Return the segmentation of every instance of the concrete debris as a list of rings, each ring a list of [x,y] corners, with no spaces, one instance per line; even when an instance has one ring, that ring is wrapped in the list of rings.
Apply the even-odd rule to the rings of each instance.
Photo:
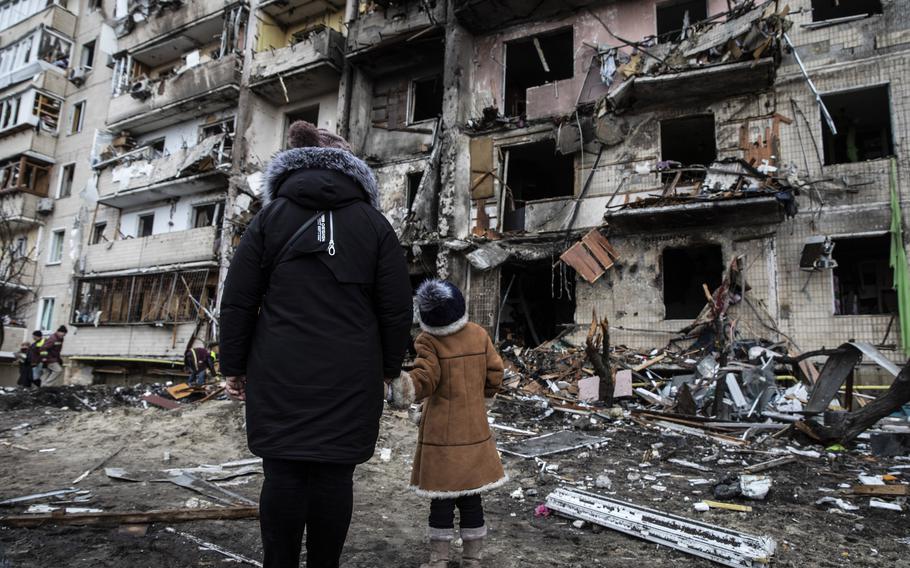
[[[888,510],[902,512],[904,507],[898,503],[885,501],[877,498],[871,498],[868,505],[872,508]]]
[[[861,508],[842,499],[827,496],[821,498],[816,501],[816,505],[823,505],[828,504],[835,505],[839,509],[843,511],[855,511]]]
[[[499,443],[497,447],[501,452],[524,458],[536,458],[605,443],[608,438],[591,436],[581,433],[568,430],[564,430],[514,442]]]

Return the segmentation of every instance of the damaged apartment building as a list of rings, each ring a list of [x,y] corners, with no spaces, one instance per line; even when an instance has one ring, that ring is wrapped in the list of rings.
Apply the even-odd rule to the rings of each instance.
[[[809,351],[848,338],[884,346],[897,362],[907,355],[908,339],[891,260],[902,249],[908,166],[905,81],[910,37],[907,2],[814,0],[725,2],[715,0],[654,2],[613,1],[370,2],[349,29],[347,52],[353,86],[338,125],[375,168],[381,182],[385,209],[407,247],[414,281],[433,273],[452,278],[467,291],[470,315],[499,339],[530,347],[558,338],[580,342],[595,313],[610,320],[612,343],[646,351],[679,339],[733,271],[740,286],[729,309],[739,337],[787,341],[794,350]]]
[[[17,282],[4,278],[4,340],[1,354],[7,361],[35,328],[50,333],[64,323],[70,330],[64,349],[67,382],[111,382],[181,375],[184,349],[217,340],[217,299],[232,249],[257,206],[261,171],[271,156],[284,146],[288,123],[302,118],[334,131],[336,124],[339,86],[344,68],[346,5],[341,1],[263,0],[256,2],[216,0],[7,0],[0,2],[0,104],[4,110],[0,137],[4,186],[0,199],[15,221],[15,229],[0,235],[15,246]]]
[[[795,350],[808,351],[852,339],[874,343],[901,363],[910,341],[890,261],[903,244],[908,166],[905,72],[910,58],[910,0],[677,1],[557,0],[0,0],[0,203],[4,216],[3,303],[6,324],[2,352],[6,360],[34,328],[71,327],[64,351],[68,382],[100,382],[180,375],[184,349],[217,339],[218,298],[233,248],[260,201],[261,173],[272,154],[284,147],[287,125],[301,118],[345,136],[376,172],[384,211],[402,240],[414,285],[432,274],[450,278],[465,289],[471,317],[499,340],[532,347],[557,338],[581,342],[594,314],[609,318],[612,343],[645,351],[677,340],[736,271],[735,301],[728,309],[740,337],[786,341]]]

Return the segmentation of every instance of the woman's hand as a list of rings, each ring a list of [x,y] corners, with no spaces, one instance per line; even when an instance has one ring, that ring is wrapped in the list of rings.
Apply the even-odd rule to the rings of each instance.
[[[236,400],[244,401],[245,399],[246,376],[228,376],[226,379],[225,388],[228,396]]]

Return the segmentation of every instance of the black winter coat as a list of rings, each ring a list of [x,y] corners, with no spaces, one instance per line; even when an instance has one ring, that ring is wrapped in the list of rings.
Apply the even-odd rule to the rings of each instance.
[[[384,390],[383,377],[398,377],[412,322],[412,299],[404,251],[387,219],[377,210],[378,192],[372,173],[363,162],[343,150],[323,148],[299,148],[277,154],[266,172],[266,192],[271,201],[258,213],[243,236],[229,267],[221,304],[221,372],[227,376],[247,375],[246,408],[249,450],[260,457],[334,463],[360,464],[373,456],[383,406]],[[272,266],[276,256],[296,231],[319,211],[331,211],[311,225],[279,264]],[[327,251],[333,239],[334,256]]]

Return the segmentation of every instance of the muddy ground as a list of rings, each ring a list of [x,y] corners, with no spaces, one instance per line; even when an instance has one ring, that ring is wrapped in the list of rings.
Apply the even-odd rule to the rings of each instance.
[[[596,527],[574,528],[568,519],[535,517],[534,510],[560,484],[580,485],[618,498],[737,530],[771,536],[779,543],[773,565],[796,567],[857,566],[910,567],[910,522],[905,504],[904,512],[870,509],[867,498],[837,495],[839,483],[856,483],[858,473],[910,475],[910,459],[877,458],[858,450],[817,459],[801,457],[797,462],[769,471],[774,485],[766,501],[732,500],[753,506],[751,514],[719,510],[696,513],[692,504],[710,496],[711,485],[690,485],[693,478],[720,479],[746,465],[771,459],[777,443],[730,451],[709,440],[646,428],[626,418],[612,420],[545,412],[536,405],[497,401],[490,411],[496,422],[541,432],[570,428],[610,438],[603,446],[546,457],[546,464],[504,455],[510,484],[485,498],[490,534],[487,563],[498,568],[621,566],[710,566],[714,564]],[[63,390],[36,396],[5,392],[0,397],[0,485],[0,499],[69,487],[81,472],[124,447],[108,466],[144,470],[215,464],[250,457],[245,445],[242,404],[216,400],[171,411],[137,408],[134,393],[113,401],[110,391],[96,392],[90,402],[83,389],[76,394],[100,410],[93,411]],[[416,567],[423,561],[427,502],[406,490],[416,430],[403,413],[386,412],[375,458],[357,469],[354,517],[341,565],[347,568]],[[153,524],[144,535],[128,534],[115,527],[48,526],[32,529],[0,528],[0,568],[229,566],[237,564],[165,530],[168,524]],[[112,480],[97,470],[77,486],[92,491],[92,506],[112,511],[143,510],[206,505],[204,497],[168,483],[134,483]],[[251,558],[261,560],[261,546],[255,520],[185,522],[171,526]],[[252,475],[227,481],[225,488],[255,500],[262,475]],[[851,513],[814,505],[823,496],[840,496],[861,508]],[[702,472],[671,464],[666,458],[692,460],[711,470]],[[611,489],[592,489],[595,479],[604,473],[611,479]],[[25,507],[0,509],[0,515],[21,513]],[[380,448],[391,448],[390,461],[380,459]],[[501,439],[521,439],[523,435],[497,433]]]

